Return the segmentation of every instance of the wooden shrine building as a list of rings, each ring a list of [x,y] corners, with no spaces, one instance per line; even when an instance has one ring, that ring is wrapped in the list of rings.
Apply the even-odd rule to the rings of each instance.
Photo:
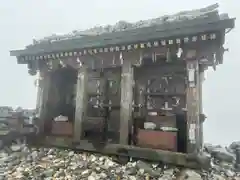
[[[40,130],[38,136],[40,141],[45,144],[99,152],[128,157],[137,157],[194,167],[196,167],[210,161],[203,161],[202,154],[203,136],[202,132],[204,117],[202,110],[202,82],[205,70],[210,66],[214,68],[223,62],[225,34],[234,27],[235,19],[229,18],[227,14],[218,14],[218,5],[214,4],[205,8],[177,13],[177,14],[134,23],[129,23],[122,21],[113,26],[97,27],[82,31],[75,31],[66,35],[53,35],[40,40],[36,40],[30,45],[21,50],[14,50],[10,52],[11,56],[16,56],[18,64],[27,64],[31,75],[39,74],[37,110],[39,118],[38,123]]]

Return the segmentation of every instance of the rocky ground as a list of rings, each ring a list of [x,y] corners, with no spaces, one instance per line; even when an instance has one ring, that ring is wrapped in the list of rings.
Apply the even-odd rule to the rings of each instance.
[[[230,147],[226,148],[207,144],[205,147],[206,153],[212,156],[212,167],[209,171],[185,169],[180,169],[179,167],[175,167],[162,164],[154,164],[142,161],[132,161],[125,165],[118,164],[109,157],[101,155],[86,153],[78,153],[70,150],[66,150],[50,148],[29,148],[25,143],[18,144],[20,143],[6,147],[0,151],[0,180],[8,179],[9,180],[15,180],[19,179],[24,180],[39,180],[44,179],[49,180],[53,179],[66,180],[101,180],[105,179],[109,180],[113,179],[136,180],[146,180],[150,179],[161,180],[183,179],[196,180],[206,179],[207,180],[218,180],[231,179],[240,180],[240,176],[234,166],[234,163],[236,156],[234,152],[236,148],[240,147],[240,143],[233,143]]]

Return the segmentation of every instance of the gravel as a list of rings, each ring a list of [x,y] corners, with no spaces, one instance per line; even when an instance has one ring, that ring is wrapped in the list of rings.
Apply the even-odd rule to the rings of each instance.
[[[0,152],[0,180],[8,179],[9,180],[17,179],[26,180],[32,179],[33,180],[43,180],[41,179],[49,180],[53,179],[64,180],[101,180],[106,179],[141,180],[156,179],[154,180],[190,179],[199,180],[203,179],[208,180],[216,180],[231,179],[240,180],[240,176],[235,166],[235,149],[240,147],[240,143],[231,145],[227,148],[207,144],[205,147],[205,152],[212,156],[212,168],[207,171],[201,170],[185,169],[160,163],[159,164],[142,161],[131,161],[124,165],[119,164],[110,157],[97,154],[79,152],[75,152],[71,150],[66,150],[54,148],[34,148],[30,147],[25,144],[19,142],[3,148]]]

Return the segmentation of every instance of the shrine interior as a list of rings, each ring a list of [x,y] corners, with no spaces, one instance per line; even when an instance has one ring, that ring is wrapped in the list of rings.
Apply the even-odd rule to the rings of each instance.
[[[72,128],[75,117],[75,97],[77,78],[77,70],[72,67],[67,65],[65,67],[59,64],[57,69],[53,71],[52,71],[50,75],[50,88],[47,105],[48,110],[48,114],[47,115],[48,119],[45,124],[45,132],[48,133],[58,135],[66,135],[71,136],[73,132]],[[68,123],[66,127],[64,123],[62,127],[61,126],[61,122],[60,124],[56,123],[58,121],[63,121]],[[58,119],[62,117],[63,118],[68,118],[66,119]]]

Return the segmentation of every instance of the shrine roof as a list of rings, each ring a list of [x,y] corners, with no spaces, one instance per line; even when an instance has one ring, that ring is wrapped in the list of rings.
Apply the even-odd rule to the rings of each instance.
[[[43,54],[47,54],[55,52],[60,52],[75,51],[86,48],[99,48],[116,45],[125,45],[129,43],[133,43],[144,42],[154,40],[165,39],[170,37],[174,37],[192,35],[199,33],[221,31],[230,28],[234,28],[235,19],[230,19],[227,14],[219,14],[217,9],[219,4],[214,4],[204,8],[188,11],[184,11],[173,15],[163,16],[154,19],[139,21],[135,23],[130,23],[123,21],[121,21],[114,25],[101,26],[88,29],[84,31],[74,31],[68,34],[62,35],[52,35],[39,40],[33,40],[33,44],[27,46],[22,50],[16,50],[10,51],[10,55],[19,57],[26,56],[33,56]]]

